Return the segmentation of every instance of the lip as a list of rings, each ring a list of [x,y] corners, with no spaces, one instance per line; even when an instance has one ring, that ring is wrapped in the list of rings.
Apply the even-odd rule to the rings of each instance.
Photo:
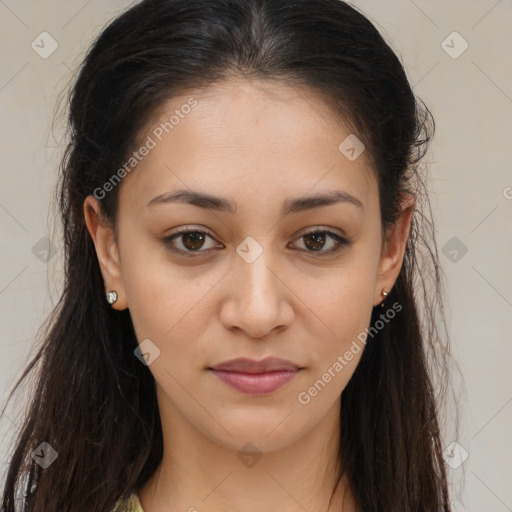
[[[207,369],[210,371],[225,383],[233,388],[245,393],[255,395],[264,395],[276,391],[286,384],[303,369],[296,364],[290,361],[273,357],[269,357],[259,361],[244,358],[240,358],[227,361]]]
[[[268,357],[259,361],[246,358],[238,358],[226,361],[217,365],[207,368],[209,369],[250,374],[265,373],[283,370],[290,371],[296,371],[301,369],[298,365],[288,360],[275,357]]]
[[[257,373],[244,373],[210,369],[210,371],[218,377],[225,383],[241,392],[253,395],[262,395],[274,392],[282,387],[291,380],[294,376],[298,374],[300,370],[280,370],[271,372]]]

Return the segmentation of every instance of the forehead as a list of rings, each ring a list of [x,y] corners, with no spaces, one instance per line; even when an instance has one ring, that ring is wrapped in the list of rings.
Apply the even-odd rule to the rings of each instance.
[[[364,151],[356,160],[350,160],[341,150],[347,145],[342,143],[353,136],[349,127],[340,122],[326,104],[308,88],[280,83],[238,79],[232,79],[201,90],[191,90],[166,102],[141,136],[142,144],[152,147],[122,181],[120,203],[143,212],[146,205],[154,196],[178,188],[189,188],[235,198],[240,204],[259,191],[269,197],[276,194],[303,195],[313,189],[341,188],[361,199],[365,203],[370,203],[377,190],[374,175]]]

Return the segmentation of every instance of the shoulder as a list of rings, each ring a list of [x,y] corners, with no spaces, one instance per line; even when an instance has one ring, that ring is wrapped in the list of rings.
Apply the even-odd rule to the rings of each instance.
[[[119,499],[116,504],[112,512],[144,512],[143,510],[137,494],[134,492],[128,497],[123,499]]]

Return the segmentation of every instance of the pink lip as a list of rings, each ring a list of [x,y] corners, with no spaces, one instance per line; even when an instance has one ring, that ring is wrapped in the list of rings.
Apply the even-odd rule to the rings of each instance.
[[[270,393],[282,387],[294,377],[299,371],[298,369],[292,370],[282,370],[260,373],[244,373],[220,370],[209,369],[224,382],[234,388],[242,392],[249,394],[258,395]]]
[[[281,370],[285,370],[294,371],[300,369],[299,365],[287,360],[274,357],[268,357],[260,361],[258,361],[246,358],[238,358],[223,362],[208,369],[221,370],[242,373],[258,373],[271,372]]]
[[[208,369],[224,382],[234,388],[244,393],[260,395],[270,393],[282,387],[288,382],[302,369],[299,365],[287,360],[274,357],[268,357],[260,361],[253,360],[245,358],[239,358],[227,361]]]

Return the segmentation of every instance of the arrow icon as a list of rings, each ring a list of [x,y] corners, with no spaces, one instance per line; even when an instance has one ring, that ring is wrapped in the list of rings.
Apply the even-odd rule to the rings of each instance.
[[[43,30],[31,43],[31,47],[42,59],[46,59],[52,55],[57,49],[59,45],[57,41],[47,32]]]
[[[338,147],[339,151],[350,161],[355,161],[365,150],[365,145],[355,134],[351,134],[342,141]]]
[[[258,244],[254,238],[248,236],[237,246],[236,251],[242,258],[247,263],[251,263],[257,259],[263,251],[263,248]]]
[[[443,40],[441,44],[441,48],[453,59],[457,59],[466,51],[470,44],[464,39],[460,33],[453,31]]]
[[[45,468],[49,467],[57,458],[58,454],[49,443],[43,442],[39,446],[35,448],[31,455],[34,461],[42,467]]]
[[[156,344],[149,339],[144,339],[140,344],[134,351],[135,356],[144,364],[148,366],[154,362],[160,355],[160,350]]]

